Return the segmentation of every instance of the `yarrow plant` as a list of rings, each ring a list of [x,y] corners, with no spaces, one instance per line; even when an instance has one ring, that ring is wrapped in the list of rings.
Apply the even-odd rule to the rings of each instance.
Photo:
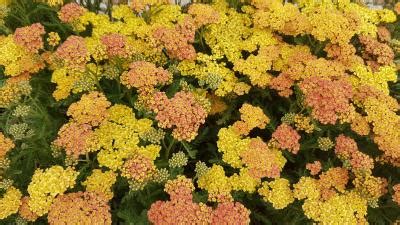
[[[400,72],[400,3],[392,4],[392,8],[372,9],[359,1],[341,0],[308,1],[246,0],[217,0],[193,2],[183,6],[169,1],[139,0],[126,4],[111,4],[97,5],[90,1],[64,3],[60,0],[44,1],[19,0],[0,7],[0,13],[0,220],[2,224],[216,224],[400,224]]]

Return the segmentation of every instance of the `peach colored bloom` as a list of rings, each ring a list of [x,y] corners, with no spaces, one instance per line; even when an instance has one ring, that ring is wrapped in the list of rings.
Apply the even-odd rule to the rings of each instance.
[[[282,124],[273,132],[272,137],[278,142],[278,146],[282,149],[286,149],[294,154],[298,154],[297,153],[300,149],[300,145],[299,141],[301,137],[297,132],[297,131],[290,126],[286,124]]]

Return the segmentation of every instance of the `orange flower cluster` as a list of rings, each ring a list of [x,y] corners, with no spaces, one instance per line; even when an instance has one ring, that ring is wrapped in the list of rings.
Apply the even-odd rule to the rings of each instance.
[[[318,187],[320,190],[322,199],[327,200],[334,196],[337,192],[339,192],[343,193],[349,180],[349,175],[348,170],[338,167],[333,167],[335,168],[331,168],[326,172],[322,173],[319,177],[318,183]]]
[[[107,200],[102,193],[86,192],[76,192],[57,196],[52,205],[48,214],[48,218],[49,224],[100,224],[111,224],[111,218],[110,207]]]
[[[178,176],[175,180],[168,181],[165,186],[165,190],[170,196],[170,201],[158,201],[152,204],[150,209],[148,212],[148,217],[151,223],[156,225],[183,224],[210,224],[214,225],[223,224],[235,224],[242,225],[249,224],[250,220],[249,216],[251,212],[240,203],[236,202],[227,202],[218,204],[217,208],[213,210],[212,208],[202,203],[194,203],[192,193],[194,187],[191,180],[182,176]]]
[[[0,133],[0,160],[4,158],[9,151],[15,147],[15,145],[11,139],[5,137],[3,133],[1,131]]]
[[[121,175],[136,182],[140,183],[144,183],[149,180],[156,171],[156,169],[154,165],[152,160],[146,157],[139,154],[135,154],[131,159],[126,160],[121,169],[122,173]]]
[[[241,158],[243,163],[246,164],[249,169],[249,174],[256,179],[260,179],[265,177],[272,178],[276,178],[280,176],[281,169],[281,165],[277,159],[277,155],[275,151],[271,151],[266,143],[260,139],[256,138],[251,140],[248,150],[241,153]]]
[[[101,43],[106,46],[107,55],[110,57],[127,57],[129,53],[128,49],[127,49],[125,36],[118,34],[114,33],[112,34],[108,34],[101,37]]]
[[[277,127],[277,129],[272,133],[272,138],[277,141],[278,145],[281,149],[285,149],[295,154],[300,150],[300,145],[299,141],[301,137],[297,132],[297,131],[290,126],[284,123]]]
[[[291,90],[291,88],[294,84],[294,80],[291,79],[289,74],[285,73],[281,73],[276,77],[272,78],[269,84],[271,89],[278,91],[278,94],[283,97],[288,97],[293,94],[293,90]]]
[[[153,63],[142,61],[137,61],[130,64],[130,71],[126,72],[121,75],[121,83],[129,88],[134,87],[140,90],[145,90],[146,88],[150,88],[159,85],[163,85],[168,83],[172,79],[172,75],[167,71],[160,67],[157,68]]]
[[[173,130],[172,135],[178,140],[185,140],[189,141],[194,139],[201,124],[203,124],[207,115],[206,111],[196,99],[192,93],[182,91],[175,94],[173,98],[169,99],[164,92],[159,92],[155,93],[152,101],[150,107],[153,111],[157,113],[156,118],[161,128],[172,128]]]
[[[73,120],[80,124],[87,124],[93,126],[97,126],[106,118],[107,114],[107,109],[112,105],[107,99],[103,93],[98,92],[94,91],[87,94],[85,94],[81,97],[80,101],[71,104],[67,111],[67,115],[72,117]]]
[[[251,130],[257,127],[264,130],[265,126],[269,123],[270,119],[266,116],[261,108],[253,106],[249,104],[246,103],[242,105],[242,106],[239,110],[239,111],[241,115],[241,119],[240,121],[236,121],[233,125],[233,129],[239,134],[244,135],[248,135]]]
[[[196,52],[194,47],[190,44],[194,42],[195,32],[195,25],[193,21],[190,17],[186,17],[181,23],[176,25],[174,29],[163,27],[159,28],[155,31],[153,35],[155,39],[159,42],[159,44],[165,47],[169,56],[174,59],[183,60],[187,59],[190,60],[194,60],[196,57]]]
[[[62,7],[58,13],[58,15],[61,21],[65,23],[71,23],[73,22],[81,16],[87,11],[87,9],[81,6],[76,3],[68,3]]]
[[[315,161],[312,163],[307,163],[306,165],[306,169],[309,170],[311,175],[316,175],[321,171],[322,167],[321,162],[319,161]]]
[[[29,204],[29,199],[31,199],[27,196],[26,196],[21,199],[21,204],[18,212],[21,217],[26,220],[30,222],[34,222],[39,216],[35,213],[31,211],[28,204]]]
[[[219,12],[209,5],[205,4],[195,3],[196,4],[191,4],[188,9],[188,14],[192,15],[193,17],[193,21],[196,27],[197,28],[201,28],[200,27],[208,24],[217,23],[219,19]]]
[[[314,76],[306,79],[300,83],[300,87],[305,95],[305,102],[308,106],[312,107],[312,113],[313,117],[319,120],[323,124],[335,124],[338,118],[338,115],[347,113],[350,109],[350,100],[352,96],[352,86],[348,81],[344,80],[334,80],[334,81]]]
[[[93,134],[92,127],[87,124],[81,124],[74,122],[70,122],[63,125],[59,130],[57,139],[53,142],[55,146],[63,148],[68,156],[71,156],[76,159],[81,155],[83,155],[87,152],[89,141]]]
[[[394,57],[394,53],[391,47],[385,43],[381,43],[375,39],[369,36],[360,36],[359,38],[361,43],[364,47],[363,57],[372,68],[376,70],[381,66],[384,65],[390,65],[393,61]]]
[[[43,47],[43,43],[42,36],[46,33],[43,26],[39,23],[36,23],[29,26],[24,27],[16,29],[14,35],[13,35],[15,43],[19,45],[27,50],[31,53],[38,53],[40,49],[44,48]]]
[[[341,134],[336,139],[335,153],[339,156],[338,157],[345,161],[348,161],[355,172],[360,171],[366,172],[370,173],[374,166],[374,162],[372,158],[358,150],[357,143],[351,138],[345,136]]]
[[[400,205],[400,184],[397,184],[393,186],[394,193],[392,197],[393,201]],[[399,11],[400,13],[400,10]]]
[[[57,49],[55,53],[56,57],[64,62],[66,66],[72,69],[78,69],[82,70],[85,66],[85,64],[88,60],[89,59],[88,50],[85,43],[85,39],[83,37],[77,36],[69,36],[66,41],[61,44]]]

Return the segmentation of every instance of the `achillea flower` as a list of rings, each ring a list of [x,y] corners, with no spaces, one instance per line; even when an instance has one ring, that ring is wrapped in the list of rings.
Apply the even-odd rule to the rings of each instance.
[[[155,5],[168,4],[170,4],[170,1],[168,0],[136,0],[131,2],[130,6],[134,11],[139,12],[140,12],[148,7]]]
[[[194,42],[195,26],[192,20],[186,17],[184,21],[180,24],[179,24],[173,29],[163,27],[159,28],[154,32],[153,36],[159,43],[165,47],[170,58],[181,60],[194,60],[196,57],[196,52],[194,47],[190,44]]]
[[[15,43],[24,48],[28,51],[32,53],[38,53],[41,48],[42,50],[43,46],[43,42],[42,37],[45,33],[44,27],[39,23],[36,23],[29,26],[24,27],[16,29],[13,37],[15,42]]]
[[[219,97],[215,95],[207,95],[207,97],[211,104],[211,109],[209,113],[211,115],[213,115],[221,113],[225,111],[228,107],[226,103]]]
[[[75,180],[79,173],[75,171],[71,168],[64,169],[60,166],[54,166],[44,170],[37,168],[27,189],[30,196],[30,199],[28,203],[30,210],[35,213],[39,216],[41,216],[47,213],[55,197],[59,194],[63,194],[68,188],[72,188],[75,184]]]
[[[350,159],[350,164],[354,172],[357,173],[362,172],[360,173],[365,173],[369,174],[374,167],[374,160],[368,155],[359,151],[355,151],[357,152],[352,153]]]
[[[320,197],[320,191],[318,187],[318,182],[317,180],[310,177],[301,177],[299,181],[295,184],[293,185],[294,187],[293,193],[295,198],[300,200],[303,199],[309,199],[313,200],[321,198]]]
[[[348,170],[343,168],[337,167],[333,168],[331,168],[327,171],[319,175],[318,185],[321,192],[321,197],[326,200],[330,198],[335,195],[336,191],[340,192],[344,192],[349,179],[349,175]]]
[[[175,180],[171,180],[167,182],[165,186],[165,190],[170,196],[171,201],[157,201],[151,205],[147,215],[151,223],[157,225],[191,224],[210,224],[211,216],[211,208],[201,203],[199,204],[192,202],[192,191],[195,189],[191,180],[182,176],[178,176]]]
[[[81,16],[88,10],[76,3],[68,3],[62,7],[58,13],[58,15],[61,21],[65,23],[71,23],[78,19]]]
[[[54,47],[58,45],[60,43],[61,39],[58,33],[54,32],[50,32],[49,34],[48,32],[48,36],[47,41],[50,46]]]
[[[391,39],[391,34],[389,30],[385,27],[383,26],[379,26],[378,28],[378,32],[377,32],[379,40],[382,42],[389,42]]]
[[[310,117],[301,115],[302,114],[297,114],[294,119],[294,123],[297,130],[301,131],[305,131],[307,133],[311,133],[314,131],[315,127],[313,123],[312,122]]]
[[[386,179],[384,178],[379,177],[375,177],[371,175],[367,175],[363,176],[356,176],[356,177],[353,181],[353,183],[355,187],[355,191],[362,197],[368,200],[369,203],[377,202],[380,197],[387,193],[387,187],[388,183]]]
[[[188,162],[188,159],[185,153],[181,151],[180,151],[176,153],[173,153],[172,157],[169,159],[168,163],[171,169],[172,168],[177,168],[186,166]]]
[[[152,110],[157,113],[156,118],[160,127],[165,128],[172,128],[173,130],[172,135],[178,140],[183,140],[190,141],[194,139],[201,124],[204,124],[207,114],[205,110],[197,101],[195,97],[192,93],[188,92],[180,92],[176,93],[172,99],[168,99],[164,92],[159,92],[154,94],[154,97],[150,106]]]
[[[11,35],[8,36],[0,39],[0,65],[4,66],[5,70],[4,72],[6,76],[11,76],[26,77],[25,73],[28,75],[37,72],[45,66],[41,58],[37,55],[28,51],[29,49],[33,50],[38,46],[25,48],[25,46],[21,46],[15,42],[15,38]],[[21,41],[21,44],[29,40],[22,40],[18,35],[18,40]],[[41,44],[36,43],[37,46]],[[23,29],[21,32],[25,32]],[[26,44],[29,45],[29,43]]]
[[[360,36],[359,38],[361,43],[364,47],[364,52],[363,57],[372,68],[376,69],[381,65],[390,65],[393,61],[394,57],[394,53],[392,49],[391,49],[389,45],[382,43],[379,42],[373,38],[369,36]]]
[[[128,56],[129,53],[127,48],[126,37],[120,34],[114,33],[110,34],[107,34],[101,37],[101,43],[106,47],[106,51],[109,57],[119,57],[123,58]]]
[[[335,145],[331,140],[329,137],[320,137],[320,139],[319,137],[317,141],[318,143],[318,147],[323,151],[327,151],[333,148]]]
[[[9,127],[8,132],[13,138],[15,140],[20,140],[31,137],[34,135],[34,131],[31,129],[29,129],[29,125],[26,123],[16,123],[18,124],[13,124]]]
[[[277,178],[273,181],[269,182],[263,182],[262,186],[259,190],[258,188],[258,193],[262,196],[265,201],[272,203],[273,207],[276,209],[282,209],[294,201],[293,193],[291,189],[290,188],[290,184],[288,180],[283,178]]]
[[[73,120],[80,124],[87,124],[93,126],[97,126],[105,119],[107,115],[107,111],[108,107],[112,104],[107,100],[104,94],[96,91],[83,95],[79,101],[71,104],[67,111],[67,115],[72,117]]]
[[[256,190],[257,186],[259,186],[261,182],[261,178],[256,178],[251,175],[248,168],[241,168],[239,173],[235,173],[231,176],[229,177],[229,181],[232,187],[233,192],[234,191],[242,191],[250,193],[254,193]],[[229,201],[233,201],[233,199],[230,195],[224,194],[219,195],[224,197],[223,198],[214,200],[214,201],[219,202],[223,202],[229,200]],[[209,194],[209,199],[211,199],[210,196]],[[278,173],[274,171],[275,174]]]
[[[306,79],[300,83],[300,87],[305,95],[305,102],[308,106],[312,107],[312,116],[317,119],[323,124],[335,124],[338,118],[337,114],[342,113],[347,113],[350,109],[350,105],[349,101],[352,96],[352,88],[349,82],[345,80],[341,80],[333,81],[327,79],[316,77],[315,76]]]
[[[26,117],[30,114],[31,110],[31,107],[27,105],[19,105],[14,109],[13,114],[13,116],[18,117]]]
[[[207,163],[201,162],[203,161],[198,161],[197,163],[196,161],[195,170],[197,178],[199,178],[204,175],[208,172],[209,168],[206,164]]]
[[[400,184],[397,184],[393,186],[394,195],[393,193],[392,197],[393,201],[400,205]],[[399,3],[399,8],[400,8],[400,4]],[[400,9],[399,10],[400,13]]]
[[[286,162],[286,160],[283,156],[281,151],[269,148],[266,143],[265,143],[260,139],[252,139],[247,150],[241,153],[242,162],[249,168],[249,174],[256,179],[260,179],[266,177],[270,178],[274,178],[279,177],[282,169]]]
[[[38,215],[30,210],[29,205],[28,206],[30,199],[28,196],[26,196],[21,199],[21,204],[18,211],[19,215],[24,219],[30,222],[35,222],[38,217]]]
[[[0,134],[0,159],[4,159],[7,153],[8,152],[15,147],[15,145],[12,140],[4,136],[4,135],[1,131]]]
[[[340,44],[342,45],[328,43],[324,49],[327,53],[327,57],[336,60],[341,63],[345,66],[352,66],[355,64],[363,63],[363,59],[360,57],[356,55],[356,48],[351,44]]]
[[[90,60],[88,50],[86,46],[85,40],[83,37],[77,36],[72,35],[67,38],[57,49],[55,53],[56,57],[64,62],[67,67],[73,69],[77,69],[82,70],[87,62]]]
[[[113,197],[112,187],[116,181],[117,175],[117,174],[111,171],[107,171],[103,172],[102,171],[98,169],[94,169],[89,177],[85,178],[87,179],[81,184],[86,187],[86,191],[93,192],[98,192],[104,194],[104,197],[108,200],[112,199]]]
[[[152,160],[139,154],[136,154],[131,158],[126,161],[123,165],[121,169],[121,174],[122,176],[135,181],[142,183],[146,183],[151,178],[155,171],[155,165],[154,165]]]
[[[217,195],[230,196],[230,193],[232,189],[232,186],[229,179],[225,174],[225,172],[222,166],[216,165],[214,164],[205,174],[200,177],[199,178],[197,182],[198,183],[198,187],[204,189],[205,191],[206,189],[209,194],[214,196]],[[214,199],[209,199],[212,200]]]
[[[359,135],[364,136],[368,135],[370,132],[370,126],[366,118],[358,113],[356,113],[355,116],[351,122],[351,127],[352,131],[353,131]]]
[[[97,155],[97,159],[100,165],[108,167],[114,171],[121,168],[125,160],[132,156],[136,153],[140,151],[138,146],[139,142],[139,136],[151,129],[152,121],[148,119],[136,119],[132,109],[124,105],[119,105],[117,104],[106,110],[107,117],[94,132],[94,137],[92,141],[92,147],[93,151],[100,150],[100,151]],[[157,156],[152,148],[151,154],[142,154],[150,157],[151,156]],[[145,149],[143,152],[147,152]]]
[[[188,14],[192,15],[194,19],[194,23],[197,29],[204,25],[210,24],[217,23],[219,19],[219,13],[212,6],[205,4],[197,3],[190,4],[190,5],[188,9]]]
[[[142,61],[133,62],[130,66],[130,71],[126,72],[121,75],[121,83],[129,88],[135,87],[140,90],[146,88],[154,87],[158,85],[164,85],[168,83],[172,78],[172,74],[160,67],[157,68],[153,63]]]
[[[0,219],[2,220],[13,214],[18,212],[18,210],[19,206],[20,208],[22,195],[20,191],[14,187],[10,187],[0,199]]]
[[[54,145],[64,149],[67,155],[72,157],[76,159],[81,155],[83,155],[88,152],[88,141],[93,134],[92,127],[87,124],[81,124],[74,122],[70,122],[63,125],[59,130],[57,139],[54,141]]]
[[[321,163],[320,161],[315,161],[312,163],[307,163],[306,165],[306,169],[309,170],[311,175],[316,175],[320,172],[322,168]]]
[[[164,168],[160,168],[162,169],[157,169],[155,173],[153,174],[152,181],[156,183],[162,184],[168,181],[170,177],[170,173],[169,173],[168,169]]]
[[[304,212],[307,217],[313,220],[322,224],[366,224],[367,222],[365,218],[367,214],[367,209],[368,205],[366,200],[353,191],[354,192],[347,192],[343,194],[336,194],[326,201],[314,200],[306,199],[302,207]]]
[[[265,126],[269,123],[270,119],[264,114],[263,110],[259,107],[253,106],[249,104],[245,103],[246,104],[243,104],[239,111],[241,115],[241,121],[235,122],[235,124],[233,124],[233,127],[237,133],[244,135],[248,135],[249,132],[253,129],[257,127],[264,130]]]
[[[223,153],[222,157],[223,161],[229,164],[235,168],[241,168],[243,163],[240,158],[241,154],[247,150],[250,142],[250,138],[243,138],[231,127],[226,128],[221,128],[218,133],[218,142],[217,140],[218,151]]]
[[[286,149],[294,154],[298,154],[297,153],[300,149],[300,145],[299,141],[301,137],[297,132],[297,131],[290,126],[286,124],[283,123],[276,129],[272,135],[272,138],[277,141],[280,148],[282,149]]]
[[[8,108],[13,104],[21,100],[22,97],[31,93],[32,89],[28,81],[22,81],[20,82],[16,82],[16,83],[12,82],[6,82],[6,84],[1,87],[0,86],[0,91],[3,95],[0,95],[0,107],[3,108]],[[10,79],[6,80],[10,81]]]
[[[270,88],[275,90],[278,91],[278,95],[282,96],[283,97],[288,97],[293,94],[293,90],[290,88],[293,86],[294,82],[295,81],[291,79],[289,75],[285,73],[281,73],[276,77],[272,78],[269,84]]]
[[[358,151],[357,143],[352,138],[345,136],[342,134],[336,138],[335,153],[340,157],[344,159],[349,159],[351,156],[351,154]]]
[[[394,7],[394,11],[399,15],[400,15],[400,2],[399,2],[397,3],[396,3]]]
[[[223,203],[219,203],[216,209],[212,211],[211,220],[211,224],[214,225],[226,224],[245,225],[250,224],[250,210],[249,210],[243,205],[239,202],[225,202]]]
[[[50,208],[48,216],[49,224],[106,224],[111,224],[111,218],[110,207],[107,200],[101,193],[87,192],[76,192],[57,196],[54,201]]]

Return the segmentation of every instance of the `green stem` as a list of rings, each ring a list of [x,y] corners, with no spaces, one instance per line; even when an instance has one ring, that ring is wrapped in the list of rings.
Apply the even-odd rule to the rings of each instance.
[[[169,158],[169,155],[171,150],[175,143],[175,139],[172,139],[172,140],[169,145],[167,149],[166,147],[165,157],[168,161]]]

